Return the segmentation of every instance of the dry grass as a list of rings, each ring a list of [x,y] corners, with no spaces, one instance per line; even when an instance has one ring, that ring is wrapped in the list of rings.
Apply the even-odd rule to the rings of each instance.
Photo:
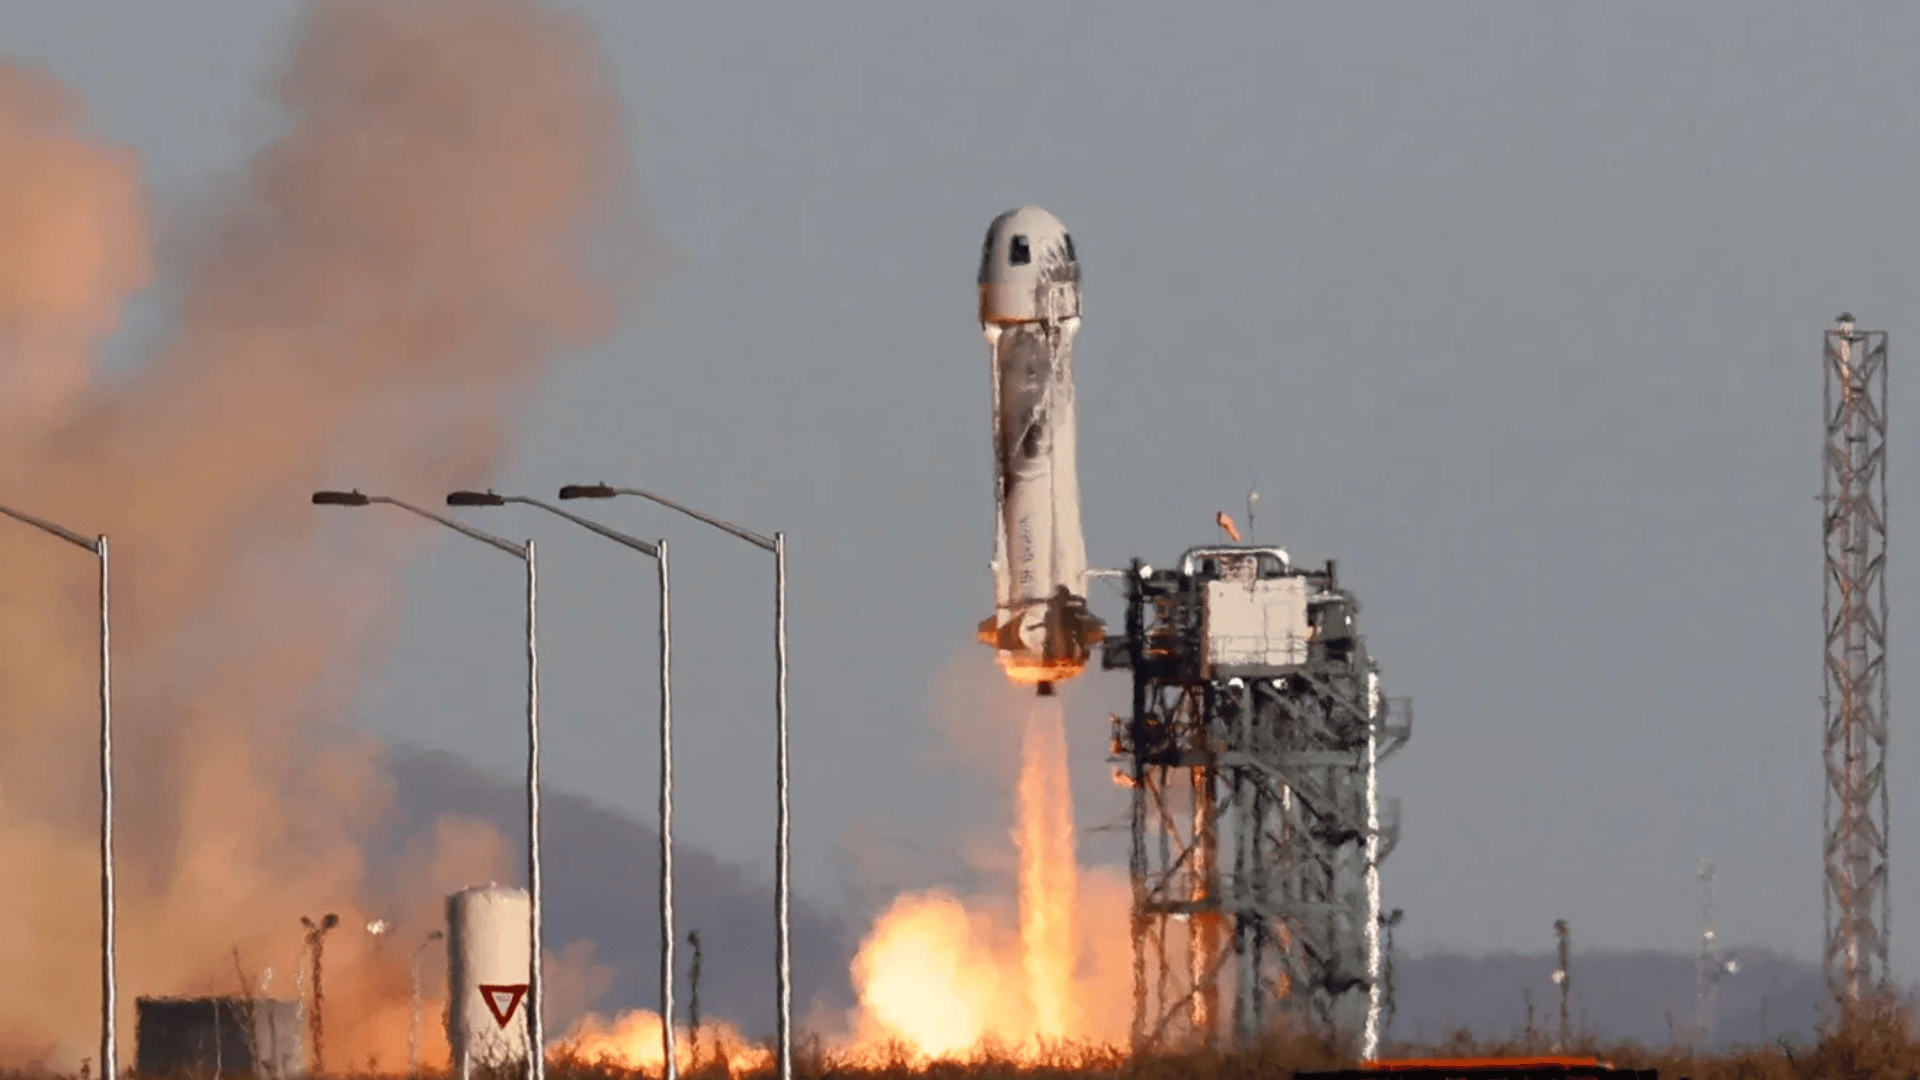
[[[1351,1053],[1322,1036],[1297,1034],[1277,1036],[1251,1051],[1156,1054],[1136,1061],[1112,1050],[1067,1044],[1054,1047],[1038,1061],[1019,1061],[1004,1053],[984,1052],[974,1060],[914,1068],[903,1053],[888,1061],[856,1061],[838,1056],[817,1042],[796,1047],[796,1080],[1128,1080],[1289,1080],[1293,1072],[1353,1066]],[[1590,1036],[1575,1039],[1567,1054],[1601,1057],[1621,1068],[1657,1068],[1663,1080],[1920,1080],[1920,1029],[1912,1000],[1887,996],[1875,1000],[1823,1038],[1781,1039],[1710,1056],[1679,1046],[1660,1048],[1608,1043]],[[1518,1056],[1545,1053],[1549,1048],[1538,1038],[1483,1039],[1462,1030],[1433,1044],[1389,1046],[1392,1057],[1453,1057]],[[646,1075],[563,1057],[550,1061],[548,1080],[644,1080]],[[715,1066],[683,1074],[684,1080],[748,1080]],[[0,1070],[0,1080],[57,1080],[52,1074]],[[341,1080],[402,1080],[355,1070],[339,1074]],[[521,1080],[521,1073],[476,1074],[473,1080]],[[150,1077],[141,1080],[212,1080],[208,1077]],[[443,1074],[428,1074],[426,1080],[450,1080]]]
[[[1567,1054],[1599,1057],[1623,1069],[1658,1069],[1662,1080],[1920,1080],[1920,1032],[1913,1000],[1887,993],[1866,1002],[1843,1022],[1829,1023],[1830,1031],[1819,1038],[1789,1036],[1716,1054],[1700,1053],[1684,1045],[1656,1048],[1624,1043],[1609,1043],[1590,1035],[1575,1038]],[[1461,1031],[1435,1046],[1394,1046],[1394,1056],[1515,1056],[1548,1052],[1539,1039],[1479,1040]]]

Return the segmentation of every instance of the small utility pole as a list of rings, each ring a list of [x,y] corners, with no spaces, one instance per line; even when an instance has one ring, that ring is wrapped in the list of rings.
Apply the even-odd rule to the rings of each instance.
[[[1571,1043],[1570,1008],[1570,930],[1566,919],[1555,920],[1554,927],[1558,940],[1558,968],[1552,976],[1560,991],[1560,1011],[1558,1040],[1555,1049],[1563,1052]]]
[[[307,931],[306,942],[312,953],[313,986],[310,1031],[313,1049],[312,1072],[315,1076],[324,1076],[323,1030],[322,953],[325,934],[339,924],[338,914],[327,913],[318,924],[306,916],[302,916],[301,921]]]
[[[697,1072],[699,1067],[700,1031],[699,987],[702,961],[700,933],[696,930],[689,931],[688,938],[692,953],[690,972],[690,998],[689,1003],[691,1054],[690,1071]]]
[[[445,935],[442,929],[434,929],[414,948],[410,968],[410,1002],[411,1008],[408,1046],[409,1052],[409,1080],[419,1080],[419,1032],[421,1007],[420,962],[421,954],[431,942],[443,940]]]

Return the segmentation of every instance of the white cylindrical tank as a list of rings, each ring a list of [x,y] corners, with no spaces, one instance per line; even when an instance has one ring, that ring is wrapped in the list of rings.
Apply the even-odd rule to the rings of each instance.
[[[523,889],[491,885],[464,890],[447,897],[447,939],[449,979],[448,1036],[455,1075],[466,1076],[473,1069],[502,1066],[526,1060],[528,1037],[526,1001],[531,950],[530,897]]]

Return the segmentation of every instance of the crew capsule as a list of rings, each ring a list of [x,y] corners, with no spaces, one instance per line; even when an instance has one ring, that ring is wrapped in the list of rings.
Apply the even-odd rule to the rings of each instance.
[[[1047,210],[1036,206],[1026,206],[1002,214],[992,221],[984,241],[978,276],[980,321],[984,326],[1060,320],[1080,317],[1080,272],[1072,238],[1060,220]]]

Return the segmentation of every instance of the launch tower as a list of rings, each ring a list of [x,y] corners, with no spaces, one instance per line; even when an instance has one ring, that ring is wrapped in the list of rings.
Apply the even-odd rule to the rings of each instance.
[[[1135,560],[1125,575],[1126,631],[1104,641],[1102,666],[1132,671],[1131,715],[1114,717],[1113,755],[1131,789],[1132,940],[1134,963],[1133,1045],[1137,1051],[1164,1042],[1219,1043],[1230,1007],[1233,1037],[1244,1044],[1285,1019],[1360,1035],[1362,1054],[1375,1055],[1385,1025],[1389,976],[1381,936],[1397,914],[1381,910],[1379,867],[1397,838],[1398,802],[1380,798],[1377,767],[1410,737],[1410,706],[1381,698],[1377,668],[1353,622],[1360,605],[1338,582],[1333,560],[1322,570],[1298,570],[1279,547],[1225,546],[1189,549],[1174,569],[1155,569]]]

